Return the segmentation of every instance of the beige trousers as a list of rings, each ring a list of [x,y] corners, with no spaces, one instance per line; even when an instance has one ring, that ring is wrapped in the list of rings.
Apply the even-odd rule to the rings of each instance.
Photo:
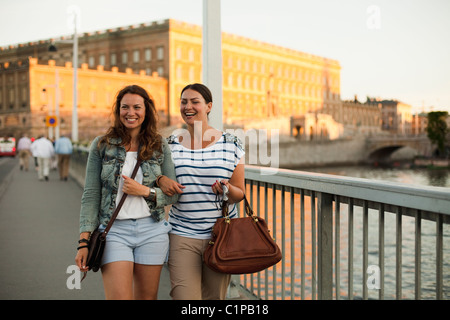
[[[22,166],[27,172],[29,168],[29,159],[31,155],[31,152],[28,150],[20,150],[19,153],[19,162],[22,170]]]
[[[69,154],[58,154],[58,168],[59,174],[61,179],[67,178],[69,174],[69,168],[71,155]]]
[[[170,234],[170,239],[169,260],[168,264],[170,272],[170,276],[172,289],[170,294],[174,300],[225,300],[229,283],[232,275],[219,273],[212,270],[203,263],[203,252],[208,244],[209,240],[202,240],[189,238],[176,235]]]

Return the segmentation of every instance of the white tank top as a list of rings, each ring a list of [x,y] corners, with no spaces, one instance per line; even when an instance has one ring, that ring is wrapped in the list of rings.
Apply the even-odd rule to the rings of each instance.
[[[142,196],[138,196],[128,195],[116,219],[137,219],[145,217],[150,216],[150,211],[148,206],[146,202]],[[137,161],[137,152],[127,152],[125,161],[122,170],[119,183],[119,187],[116,200],[116,206],[118,205],[123,194],[122,187],[123,189],[124,180],[122,176],[123,175],[131,177],[132,173]],[[142,183],[143,177],[142,169],[139,168],[135,177],[135,179],[138,183]]]

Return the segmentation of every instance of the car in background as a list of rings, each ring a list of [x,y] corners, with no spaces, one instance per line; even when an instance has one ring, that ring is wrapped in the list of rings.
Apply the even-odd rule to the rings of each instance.
[[[0,137],[0,156],[10,156],[15,157],[16,153],[16,142],[14,137]]]

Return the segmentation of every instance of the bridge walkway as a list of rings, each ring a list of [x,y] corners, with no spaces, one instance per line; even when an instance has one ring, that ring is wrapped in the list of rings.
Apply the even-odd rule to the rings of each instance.
[[[104,300],[104,294],[101,273],[89,272],[88,276],[81,284],[81,289],[69,289],[67,285],[67,279],[75,274],[72,270],[67,273],[68,268],[75,265],[76,246],[79,235],[79,216],[82,188],[75,180],[61,181],[56,170],[52,170],[49,177],[49,181],[39,181],[33,165],[30,165],[30,171],[20,171],[17,158],[8,161],[10,171],[5,175],[1,175],[0,186],[0,252],[3,260],[0,266],[0,300],[28,300],[55,299],[60,300],[95,299]],[[168,268],[164,266],[161,276],[158,299],[163,300],[170,300],[170,282]],[[237,294],[230,291],[230,299],[242,298]],[[6,168],[7,163],[2,163],[2,167]]]

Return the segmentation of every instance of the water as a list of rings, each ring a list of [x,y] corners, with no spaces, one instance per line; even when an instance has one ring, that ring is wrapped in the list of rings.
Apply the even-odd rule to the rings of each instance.
[[[312,169],[310,171],[349,176],[369,179],[391,181],[409,184],[443,187],[450,187],[450,169],[409,169],[387,168],[376,168],[367,166],[359,167],[343,167]],[[422,220],[422,274],[421,278],[422,284],[422,299],[435,299],[436,272],[435,265],[436,226],[434,222]],[[414,269],[415,255],[414,251],[415,239],[415,219],[411,217],[402,217],[402,298],[409,299],[414,299]],[[388,237],[389,234],[395,235],[395,215],[386,215],[385,246],[385,269],[386,274],[385,285],[386,289],[385,298],[395,298],[395,293],[396,265],[395,261],[396,249],[394,236]],[[444,299],[450,299],[450,252],[448,244],[450,239],[450,225],[444,225],[444,236],[443,240],[444,246]],[[378,232],[369,232],[369,264],[378,264]],[[378,214],[370,215],[369,224],[369,230],[378,230]],[[355,232],[361,232],[362,222],[355,221]],[[369,292],[369,297],[377,296],[377,292]],[[363,250],[357,244],[354,250]]]
[[[343,166],[341,167],[326,167],[305,169],[301,169],[305,171],[315,172],[345,176],[356,177],[368,179],[391,181],[409,184],[442,187],[450,187],[450,170],[446,169],[411,169],[389,168],[383,168],[368,166]]]
[[[397,169],[375,168],[367,166],[360,167],[335,167],[308,169],[308,171],[364,178],[369,179],[391,181],[419,185],[428,185],[442,187],[450,187],[450,170],[404,169]],[[302,295],[301,288],[301,259],[299,249],[301,245],[300,232],[300,197],[295,195],[294,203],[295,213],[294,221],[290,221],[289,214],[285,216],[285,228],[284,233],[285,243],[284,256],[286,279],[285,290],[285,298],[289,299],[291,290],[295,292],[295,299],[300,299]],[[421,281],[422,285],[421,299],[435,299],[436,269],[435,259],[436,255],[436,223],[422,219]],[[402,216],[402,254],[401,299],[415,299],[415,219],[407,216]],[[385,213],[385,256],[384,299],[396,299],[396,214]],[[354,206],[353,277],[353,297],[357,299],[362,297],[364,285],[363,281],[362,218],[362,208]],[[348,285],[350,280],[348,276],[348,208],[346,204],[341,204],[340,231],[340,284],[334,294],[338,291],[341,299],[348,299]],[[311,299],[314,279],[311,273],[313,268],[312,255],[312,236],[310,198],[306,196],[304,200],[305,210],[305,286],[304,299]],[[264,271],[258,280],[245,276],[241,279],[246,282],[246,286],[256,286],[255,281],[261,282],[261,296],[268,299],[281,298],[281,263],[276,268],[276,277],[277,281],[273,282],[273,270],[267,270],[268,277],[266,282]],[[379,250],[378,245],[378,211],[369,210],[369,226],[368,265],[378,265]],[[443,269],[444,281],[444,299],[450,299],[450,225],[444,225],[444,264]],[[273,228],[278,243],[281,243],[282,232],[281,227],[281,191],[276,191],[277,212],[276,227],[273,227],[273,222],[269,214],[268,220],[269,228]],[[295,257],[291,258],[291,225],[295,225]],[[379,299],[379,290],[371,289],[367,291],[369,299]],[[284,212],[290,212],[290,195],[287,191],[285,195],[286,203]],[[268,196],[268,212],[272,213],[272,195],[269,189]],[[291,263],[295,265],[293,284],[291,284]],[[264,212],[263,204],[260,202],[260,212]],[[268,296],[264,295],[267,282]],[[256,210],[256,199],[252,207]]]
[[[378,180],[393,181],[408,184],[450,188],[450,169],[410,169],[388,168],[376,168],[369,166],[352,166],[350,167],[333,167],[308,169],[308,171]],[[422,248],[421,252],[422,274],[421,278],[422,284],[421,299],[435,299],[436,269],[435,264],[436,252],[436,222],[422,220]],[[414,299],[415,289],[414,269],[415,257],[415,218],[403,216],[402,221],[402,299]],[[395,243],[396,225],[395,214],[385,214],[385,299],[395,298],[396,260],[396,247]],[[444,262],[443,269],[444,281],[444,299],[450,299],[450,225],[443,225]],[[369,213],[369,264],[378,265],[378,214]],[[356,219],[358,213],[355,209],[355,239],[361,239],[358,234],[362,234],[362,219]],[[362,269],[354,271],[356,277],[353,283],[363,282],[360,276]],[[378,292],[369,289],[369,298],[378,299]],[[355,252],[362,252],[361,242],[355,241]],[[355,257],[354,266],[362,266],[362,258]],[[348,271],[344,265],[341,273]],[[341,221],[341,225],[346,224],[348,221]],[[341,212],[345,212],[346,208],[341,208]],[[341,285],[341,291],[346,288]],[[342,254],[346,257],[345,250]],[[341,247],[346,245],[344,241]]]

